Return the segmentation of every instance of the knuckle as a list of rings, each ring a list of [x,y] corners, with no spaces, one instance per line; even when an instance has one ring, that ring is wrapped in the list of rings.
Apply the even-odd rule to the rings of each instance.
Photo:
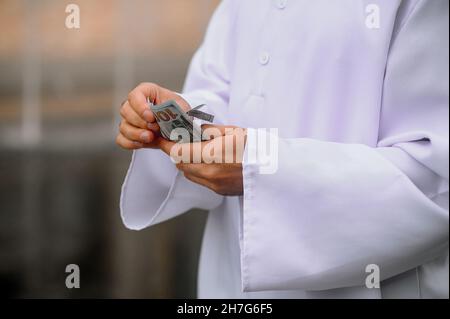
[[[125,118],[127,115],[127,104],[129,103],[126,103],[122,105],[120,109],[120,113],[121,117]]]
[[[123,121],[121,121],[119,126],[119,130],[122,134],[123,133],[126,131],[125,122]]]
[[[128,150],[130,150],[134,149],[133,143],[127,139],[126,140],[123,144],[123,147]]]
[[[134,98],[136,93],[135,90],[133,90],[129,92],[127,98],[128,102],[131,104]]]
[[[125,126],[121,129],[121,134],[128,140],[137,140],[137,139],[133,133],[133,132],[129,127]]]
[[[130,144],[129,144],[127,139],[120,134],[116,137],[116,144],[122,148],[125,149],[129,150],[130,148]]]

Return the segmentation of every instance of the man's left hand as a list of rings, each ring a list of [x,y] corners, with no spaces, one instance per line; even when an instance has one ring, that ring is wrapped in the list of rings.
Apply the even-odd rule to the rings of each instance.
[[[236,196],[243,195],[243,182],[242,163],[246,140],[246,130],[241,128],[210,125],[207,125],[205,129],[209,136],[214,137],[208,141],[182,144],[166,140],[161,140],[159,147],[172,158],[179,170],[183,172],[185,177],[189,180],[200,185],[204,186],[221,195],[226,196]]]

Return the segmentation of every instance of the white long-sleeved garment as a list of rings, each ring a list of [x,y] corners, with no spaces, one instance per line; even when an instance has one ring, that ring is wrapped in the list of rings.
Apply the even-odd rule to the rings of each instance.
[[[125,226],[138,230],[174,217],[194,207],[210,210],[204,237],[199,270],[199,297],[247,298],[260,297],[337,298],[448,297],[449,102],[448,97],[449,77],[448,0],[442,0],[245,0],[223,0],[213,18],[203,44],[193,59],[186,82],[184,98],[192,104],[205,103],[220,122],[248,128],[278,128],[278,135],[271,135],[278,143],[278,169],[272,174],[260,174],[261,162],[248,160],[250,153],[263,151],[254,137],[257,130],[250,130],[243,169],[245,194],[241,197],[223,197],[185,179],[166,156],[155,150],[142,150],[135,152],[122,192],[121,211]],[[380,290],[365,287],[366,268],[370,264],[378,264],[382,281]]]

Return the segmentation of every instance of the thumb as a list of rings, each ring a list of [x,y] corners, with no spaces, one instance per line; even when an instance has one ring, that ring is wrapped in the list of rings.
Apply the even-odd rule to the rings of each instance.
[[[169,156],[172,148],[176,143],[172,141],[170,141],[164,138],[159,136],[155,142],[156,142],[156,146]]]
[[[177,163],[181,162],[186,163],[192,163],[197,153],[200,162],[202,162],[202,153],[203,149],[210,141],[199,142],[193,143],[178,143],[171,141],[165,139],[159,136],[156,142],[156,146],[169,156],[173,161]]]

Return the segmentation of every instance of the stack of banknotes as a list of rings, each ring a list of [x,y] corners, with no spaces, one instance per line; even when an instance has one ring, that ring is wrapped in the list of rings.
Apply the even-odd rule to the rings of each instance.
[[[201,111],[200,108],[204,106],[204,104],[195,107],[187,112],[183,111],[181,107],[173,100],[170,100],[158,105],[154,105],[149,100],[148,102],[149,106],[154,114],[158,124],[159,124],[161,135],[166,139],[183,143],[190,143],[202,140],[202,133],[200,125],[194,125],[194,117],[204,121],[213,122],[214,116]]]

